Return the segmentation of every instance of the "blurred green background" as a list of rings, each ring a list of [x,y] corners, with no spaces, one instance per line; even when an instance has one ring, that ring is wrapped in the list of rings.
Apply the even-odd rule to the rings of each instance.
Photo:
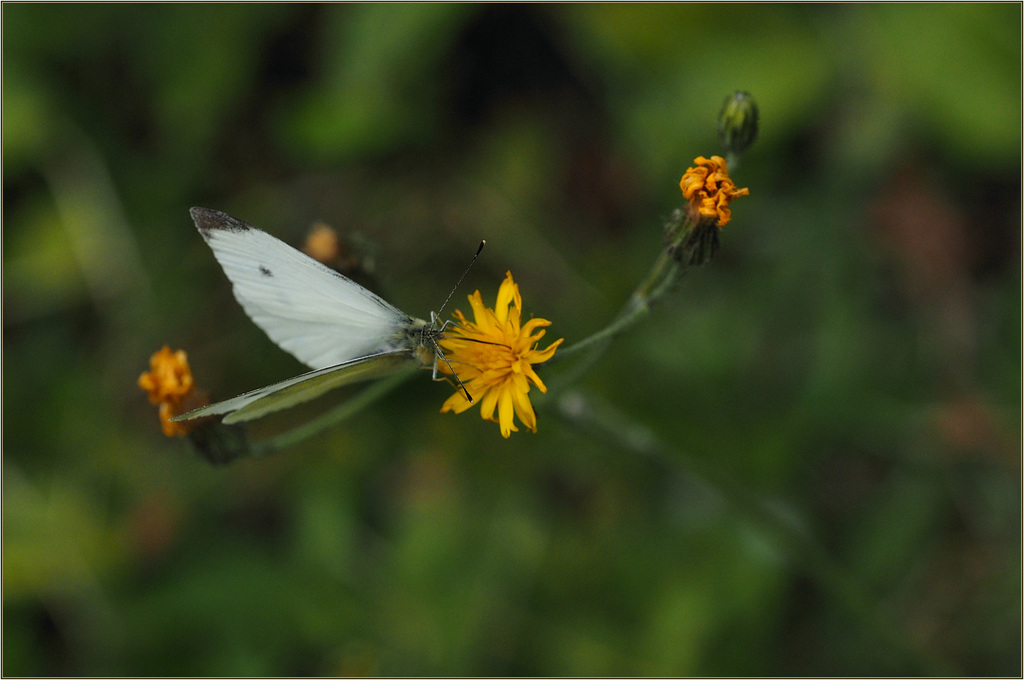
[[[864,675],[1021,673],[1021,8],[1019,4],[867,5],[3,5],[3,671],[4,675]],[[683,201],[677,182],[696,156],[719,153],[714,121],[724,98],[738,88],[753,93],[761,109],[761,137],[732,174],[752,195],[735,202],[717,261],[684,279],[676,292],[574,382],[570,361],[542,373],[559,391],[538,399],[539,431],[505,439],[477,414],[438,414],[450,388],[421,375],[329,433],[271,457],[213,468],[181,441],[166,439],[136,380],[161,344],[187,349],[198,384],[219,400],[302,371],[248,320],[186,211],[194,204],[225,210],[297,245],[317,219],[372,245],[374,290],[420,318],[438,307],[482,237],[490,243],[454,301],[479,288],[490,305],[507,268],[521,285],[526,311],[553,321],[549,337],[575,342],[606,325],[660,252],[662,220]],[[255,425],[253,438],[282,431],[350,395],[342,393]]]

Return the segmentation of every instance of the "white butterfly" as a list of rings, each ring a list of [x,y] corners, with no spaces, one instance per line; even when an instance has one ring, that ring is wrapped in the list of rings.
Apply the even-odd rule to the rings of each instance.
[[[447,362],[437,343],[450,322],[441,323],[433,311],[430,322],[410,317],[370,291],[287,244],[241,220],[215,210],[193,206],[189,213],[233,286],[233,293],[251,319],[278,345],[315,370],[173,418],[177,421],[224,414],[223,422],[228,424],[247,421],[315,398],[339,386],[392,373],[407,367],[433,364],[435,380],[438,360]]]

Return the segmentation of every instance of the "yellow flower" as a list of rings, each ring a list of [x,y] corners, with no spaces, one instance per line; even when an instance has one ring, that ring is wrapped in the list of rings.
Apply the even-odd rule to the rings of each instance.
[[[499,423],[503,438],[508,438],[511,432],[518,430],[514,422],[514,415],[530,430],[536,432],[536,416],[528,396],[531,383],[543,392],[548,391],[532,366],[549,360],[564,339],[559,339],[543,350],[537,349],[538,342],[547,332],[539,329],[550,325],[549,321],[535,317],[521,325],[522,299],[511,273],[507,272],[499,290],[494,310],[485,307],[479,290],[468,297],[475,319],[469,322],[459,310],[454,311],[459,324],[439,341],[449,360],[468,391],[481,406],[481,418]],[[446,400],[440,412],[462,413],[473,405],[460,390]],[[446,373],[452,373],[442,361],[439,368]]]
[[[723,226],[729,222],[731,215],[728,205],[734,198],[749,195],[749,188],[737,189],[734,183],[729,177],[726,162],[721,156],[713,156],[709,159],[702,156],[695,159],[696,167],[689,168],[681,179],[680,186],[684,196],[690,203],[692,210],[704,217],[717,218],[718,226]]]
[[[169,437],[186,435],[190,430],[190,423],[171,423],[170,419],[191,409],[183,408],[185,401],[193,393],[194,382],[184,350],[172,351],[166,344],[161,350],[153,354],[150,359],[150,371],[139,375],[138,386],[147,392],[151,403],[159,406],[159,416],[164,434]],[[194,408],[200,404],[189,404]]]

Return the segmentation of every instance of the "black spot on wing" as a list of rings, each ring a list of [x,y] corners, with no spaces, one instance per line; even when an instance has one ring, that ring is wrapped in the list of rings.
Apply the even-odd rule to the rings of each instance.
[[[273,278],[273,274],[271,270],[262,264],[257,267],[261,275],[269,278]]]
[[[199,231],[206,237],[212,231],[219,230],[239,232],[255,228],[241,220],[219,211],[201,207],[191,207],[190,213]]]

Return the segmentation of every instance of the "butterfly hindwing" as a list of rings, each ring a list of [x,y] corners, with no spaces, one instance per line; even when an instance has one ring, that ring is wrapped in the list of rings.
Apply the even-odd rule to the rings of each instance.
[[[384,376],[407,367],[412,368],[420,363],[411,350],[398,350],[359,358],[337,365],[316,370],[264,387],[254,390],[224,401],[202,407],[172,419],[176,422],[224,414],[223,423],[228,424],[248,421],[316,398],[333,389],[352,383]]]

